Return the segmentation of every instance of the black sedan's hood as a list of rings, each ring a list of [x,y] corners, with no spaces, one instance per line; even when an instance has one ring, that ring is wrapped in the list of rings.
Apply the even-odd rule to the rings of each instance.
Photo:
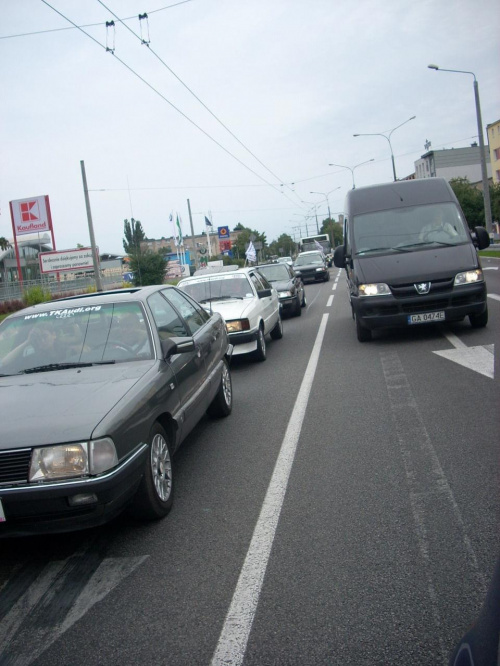
[[[284,291],[291,290],[293,286],[293,281],[291,280],[278,280],[276,281],[272,281],[271,284],[274,289],[279,292],[280,291]]]
[[[372,256],[353,257],[356,265],[356,273],[359,277],[359,284],[370,283],[404,284],[419,281],[425,281],[449,278],[462,271],[469,270],[478,266],[477,254],[472,244],[466,244],[450,247],[439,246],[429,249]]]
[[[5,377],[0,378],[0,417],[1,427],[0,450],[58,443],[89,440],[97,425],[104,417],[153,365],[154,361],[138,361],[128,363],[63,370]]]

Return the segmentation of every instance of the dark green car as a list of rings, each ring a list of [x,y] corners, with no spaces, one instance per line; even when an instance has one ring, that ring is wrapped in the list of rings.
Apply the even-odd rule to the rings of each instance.
[[[139,519],[152,520],[164,517],[172,508],[174,483],[172,459],[177,448],[206,412],[215,417],[228,416],[232,409],[232,387],[229,365],[232,352],[222,315],[205,311],[197,302],[174,287],[164,285],[90,294],[33,306],[8,317],[0,325],[0,376],[2,437],[0,443],[0,537],[69,531],[95,526],[110,520],[126,507]]]

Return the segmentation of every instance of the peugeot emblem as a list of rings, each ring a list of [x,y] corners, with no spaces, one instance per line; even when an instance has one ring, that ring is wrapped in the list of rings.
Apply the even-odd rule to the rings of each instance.
[[[414,284],[417,293],[421,295],[428,294],[430,290],[431,284],[430,282],[421,282],[423,283]]]

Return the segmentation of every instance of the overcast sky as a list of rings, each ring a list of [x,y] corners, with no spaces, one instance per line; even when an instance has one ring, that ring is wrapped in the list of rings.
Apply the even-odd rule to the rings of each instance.
[[[352,136],[356,133],[385,133],[405,122],[391,137],[398,178],[412,173],[428,139],[433,149],[466,147],[478,138],[472,75],[430,71],[429,62],[444,68],[473,71],[478,79],[484,127],[500,118],[500,2],[494,0],[205,0],[77,0],[0,0],[0,112],[0,236],[13,237],[8,201],[49,194],[57,250],[90,244],[80,165],[85,163],[96,242],[101,252],[123,253],[123,220],[139,219],[148,238],[172,237],[171,210],[181,215],[184,233],[190,233],[187,203],[190,199],[195,234],[204,231],[204,215],[211,217],[215,228],[239,223],[265,233],[269,242],[286,232],[292,236],[316,231],[310,202],[316,203],[320,221],[327,216],[327,196],[333,217],[343,210],[344,195],[352,185],[351,170],[329,166],[330,162],[351,167],[369,160],[375,160],[354,170],[356,187],[393,180],[389,142],[382,136]],[[87,32],[73,27],[61,14]],[[104,25],[114,19],[115,30]]]

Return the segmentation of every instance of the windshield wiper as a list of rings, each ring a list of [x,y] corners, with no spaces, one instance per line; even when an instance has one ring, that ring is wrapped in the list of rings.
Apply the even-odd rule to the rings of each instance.
[[[407,252],[411,250],[406,249],[405,250],[406,246],[402,246],[400,247],[382,247],[372,248],[365,250],[360,251],[355,253],[355,256],[362,255],[371,252],[382,251],[389,250],[397,252]]]
[[[397,249],[406,248],[419,247],[428,245],[437,244],[449,246],[453,246],[456,244],[442,241],[428,240],[430,241],[424,241],[416,243],[408,244],[401,246]]]
[[[19,374],[26,374],[49,371],[57,370],[78,368],[85,367],[90,367],[96,365],[102,365],[113,364],[117,361],[113,360],[106,360],[108,361],[90,362],[77,362],[55,363],[37,366],[23,370]]]

